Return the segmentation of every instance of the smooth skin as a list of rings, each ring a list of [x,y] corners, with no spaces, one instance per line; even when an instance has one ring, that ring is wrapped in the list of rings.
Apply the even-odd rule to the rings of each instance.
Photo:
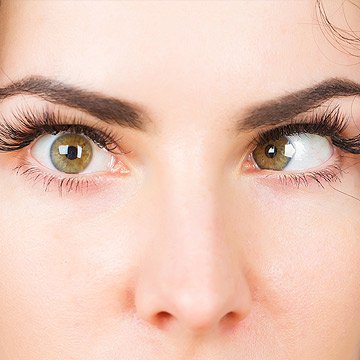
[[[241,168],[257,130],[236,135],[233,129],[234,115],[241,117],[254,106],[334,77],[360,82],[358,58],[337,49],[323,36],[315,15],[315,1],[168,1],[109,2],[101,1],[2,1],[0,9],[0,86],[31,75],[41,75],[137,104],[146,110],[146,132],[108,125],[122,140],[121,145],[133,152],[123,158],[131,172],[116,179],[103,173],[95,190],[59,196],[56,187],[45,192],[41,182],[35,183],[12,171],[18,158],[15,153],[0,154],[0,360],[7,360],[294,360],[358,360],[360,356],[360,240],[360,166],[355,155],[349,155],[348,169],[341,182],[319,186],[314,181],[307,187],[281,185],[276,179],[266,180],[261,172],[249,173]],[[355,136],[360,123],[360,99],[349,97],[334,99],[353,120],[349,135]],[[22,104],[37,107],[39,98],[19,94],[0,103],[0,113],[9,115],[14,108]],[[329,15],[338,27],[347,27],[340,1],[323,1]],[[347,20],[352,27],[360,23],[360,11],[347,7]],[[83,117],[90,127],[98,123],[96,118],[83,113]],[[78,110],[66,109],[79,115]]]

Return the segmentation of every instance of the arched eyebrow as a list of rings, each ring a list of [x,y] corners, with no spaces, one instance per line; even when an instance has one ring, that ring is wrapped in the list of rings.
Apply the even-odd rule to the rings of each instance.
[[[303,89],[264,103],[247,110],[245,117],[243,114],[240,122],[237,118],[234,126],[237,132],[249,131],[264,126],[277,125],[290,120],[301,114],[320,106],[328,100],[334,98],[350,96],[355,96],[360,94],[360,84],[347,79],[335,78],[330,78],[310,87]]]
[[[146,113],[145,109],[136,104],[77,87],[49,78],[37,76],[30,76],[0,88],[0,101],[13,96],[24,94],[38,96],[47,101],[81,110],[106,122],[138,130],[145,131],[150,120]],[[335,78],[330,78],[315,85],[266,102],[255,106],[248,110],[245,115],[235,116],[234,129],[235,133],[252,130],[260,127],[280,124],[291,119],[300,114],[317,107],[332,98],[356,95],[360,95],[360,84],[354,82],[347,79]]]
[[[113,97],[109,97],[99,93],[87,90],[49,78],[37,76],[30,76],[0,88],[0,101],[13,96],[20,95],[34,95],[54,104],[63,105],[83,111],[108,123],[114,123],[120,126],[134,129],[144,131],[146,123],[148,120],[144,109],[133,103],[123,101]]]

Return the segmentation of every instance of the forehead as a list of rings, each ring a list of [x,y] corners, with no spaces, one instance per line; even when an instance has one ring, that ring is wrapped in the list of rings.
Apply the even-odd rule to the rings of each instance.
[[[360,76],[359,66],[346,66],[354,62],[352,58],[332,48],[321,34],[316,17],[315,1],[209,1],[147,2],[25,1],[17,2],[12,0],[3,3],[1,10],[1,23],[4,30],[0,39],[2,48],[0,61],[2,68],[11,79],[36,74],[54,77],[130,100],[159,105],[158,110],[166,112],[197,111],[218,111],[219,103],[222,108],[238,108],[240,104],[249,104],[283,94],[287,91],[296,90],[327,78],[336,76],[359,80]]]

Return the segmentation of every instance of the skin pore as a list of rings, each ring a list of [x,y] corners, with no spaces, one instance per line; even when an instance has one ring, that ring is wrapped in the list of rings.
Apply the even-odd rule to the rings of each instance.
[[[315,167],[320,170],[335,162],[334,157],[342,158],[340,181],[328,182],[307,177],[305,182],[280,181],[277,172],[255,169],[248,158],[258,132],[289,122],[323,114],[326,109],[338,108],[347,123],[343,136],[351,139],[360,133],[359,59],[330,44],[316,20],[315,1],[176,1],[172,2],[21,1],[10,0],[0,2],[0,125],[6,121],[18,126],[20,114],[32,112],[37,122],[45,112],[55,113],[63,123],[76,122],[112,134],[124,154],[114,156],[125,171],[100,171],[83,175],[87,180],[70,188],[69,173],[61,183],[42,174],[56,173],[33,159],[32,143],[20,150],[0,152],[0,360],[144,360],[290,360],[358,360],[360,356],[360,180],[360,156],[334,148],[333,158]],[[329,15],[340,28],[360,24],[360,11],[349,7],[344,19],[340,1],[324,1]],[[43,170],[35,172],[25,165],[14,171],[25,158]],[[259,119],[267,125],[259,128]]]

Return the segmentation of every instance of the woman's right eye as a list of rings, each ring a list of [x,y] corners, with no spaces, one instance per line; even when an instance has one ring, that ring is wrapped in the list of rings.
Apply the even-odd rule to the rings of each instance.
[[[51,170],[56,170],[62,173],[69,174],[84,174],[111,171],[116,161],[114,154],[103,148],[101,148],[86,136],[76,133],[62,132],[55,135],[46,134],[37,139],[31,146],[30,152],[34,159],[44,166]]]

